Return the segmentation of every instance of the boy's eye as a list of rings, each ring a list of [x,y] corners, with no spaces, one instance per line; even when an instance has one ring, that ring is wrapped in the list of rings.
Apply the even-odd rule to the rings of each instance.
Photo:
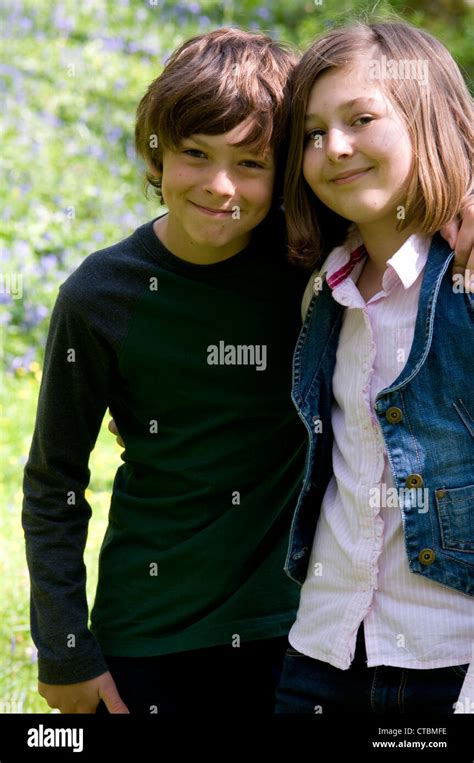
[[[201,158],[205,157],[205,154],[201,151],[197,149],[192,148],[188,148],[183,151],[183,153],[189,156],[196,158]]]
[[[241,164],[250,168],[262,168],[263,166],[262,164],[254,160],[245,160],[241,162]]]

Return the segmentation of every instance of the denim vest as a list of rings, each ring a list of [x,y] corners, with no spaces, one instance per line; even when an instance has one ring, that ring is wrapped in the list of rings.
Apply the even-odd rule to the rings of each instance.
[[[467,594],[474,595],[474,297],[464,292],[456,293],[451,280],[451,262],[454,255],[441,237],[437,234],[432,240],[421,287],[412,348],[405,366],[396,380],[377,394],[374,409],[381,428],[391,468],[394,488],[399,489],[401,511],[408,564],[411,571]],[[324,280],[322,290],[312,297],[294,354],[292,399],[309,435],[304,478],[293,519],[285,571],[291,579],[302,584],[305,578],[322,499],[332,475],[332,380],[344,308],[332,298],[331,291]],[[422,488],[429,504],[417,509],[416,494]]]

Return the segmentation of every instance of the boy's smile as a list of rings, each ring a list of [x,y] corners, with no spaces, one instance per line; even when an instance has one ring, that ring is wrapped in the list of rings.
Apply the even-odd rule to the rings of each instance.
[[[244,138],[248,130],[248,123],[242,123],[226,133],[217,135],[198,134],[185,139],[176,151],[163,149],[162,193],[169,213],[155,222],[155,232],[170,251],[180,258],[199,264],[210,264],[224,260],[236,254],[248,245],[252,232],[266,217],[271,207],[275,174],[274,160],[270,151],[263,155],[248,147],[234,145]]]
[[[235,213],[231,210],[220,210],[216,208],[211,208],[191,202],[202,212],[211,216],[212,217],[216,217],[221,219],[225,219],[230,216],[230,217]]]

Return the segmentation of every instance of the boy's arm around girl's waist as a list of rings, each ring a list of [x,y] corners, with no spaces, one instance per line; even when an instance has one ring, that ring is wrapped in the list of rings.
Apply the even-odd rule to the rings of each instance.
[[[69,291],[62,286],[51,317],[45,352],[45,358],[34,432],[28,460],[24,471],[22,523],[25,534],[26,554],[31,582],[31,635],[38,649],[39,680],[51,684],[69,684],[91,679],[108,670],[99,646],[88,628],[88,608],[86,596],[86,571],[83,558],[91,509],[84,495],[90,476],[88,462],[110,399],[109,393],[114,354],[110,345],[93,329]]]

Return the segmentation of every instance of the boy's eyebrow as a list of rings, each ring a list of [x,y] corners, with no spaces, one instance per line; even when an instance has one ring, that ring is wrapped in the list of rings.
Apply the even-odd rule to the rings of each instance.
[[[186,138],[183,138],[183,140],[191,140],[204,146],[209,147],[209,143],[206,141],[202,139],[198,138],[194,135],[190,135]]]
[[[265,152],[259,151],[257,147],[253,147],[250,145],[246,146],[245,144],[240,146],[236,143],[227,143],[226,145],[230,147],[234,147],[238,148],[244,152],[251,154],[255,156],[261,156],[265,155]],[[196,137],[196,135],[191,135],[186,138],[182,140],[191,140],[203,146],[208,148],[212,147],[205,139]]]
[[[360,102],[366,103],[370,100],[374,100],[374,95],[370,96],[361,96],[350,100],[339,105],[338,109],[347,109],[351,108],[356,105]],[[320,114],[313,113],[309,113],[305,115],[305,121],[307,122],[321,118]]]

